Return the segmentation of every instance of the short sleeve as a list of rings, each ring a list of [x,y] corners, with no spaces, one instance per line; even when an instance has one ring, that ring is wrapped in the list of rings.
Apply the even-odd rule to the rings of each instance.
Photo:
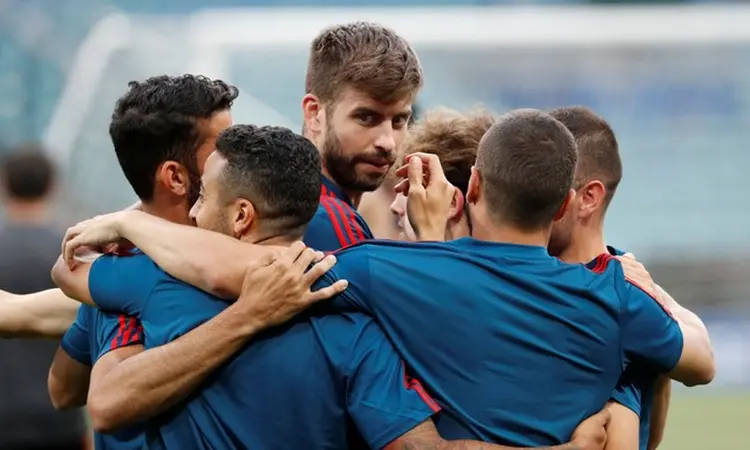
[[[127,314],[133,316],[138,316],[155,282],[155,273],[158,269],[150,259],[142,253],[127,255],[122,256],[107,254],[96,259],[91,266],[89,276],[89,291],[94,302],[99,308],[110,312]]]
[[[89,337],[90,325],[90,312],[95,309],[87,305],[81,305],[78,310],[77,316],[74,322],[63,336],[60,344],[62,349],[72,358],[82,364],[92,366],[90,343]]]
[[[644,363],[655,368],[657,372],[670,372],[677,364],[682,354],[683,342],[683,336],[678,324],[667,310],[656,300],[637,287],[622,280],[621,291],[625,296],[625,311],[623,317],[623,347],[627,361],[632,362]]]
[[[154,287],[140,317],[143,326],[147,333],[146,346],[150,348],[167,343],[179,337],[217,315],[227,307],[228,303],[201,290],[165,274]]]
[[[641,415],[642,393],[642,380],[638,375],[636,370],[631,366],[624,371],[612,395],[611,399],[631,410],[639,416]]]
[[[352,247],[335,253],[337,261],[333,268],[321,277],[312,287],[312,291],[329,286],[339,280],[347,280],[349,284],[346,290],[332,299],[331,306],[338,312],[361,312],[372,315],[373,311],[369,303],[370,289],[370,269],[367,244]]]
[[[360,433],[372,449],[382,448],[432,416],[440,410],[439,406],[425,391],[419,382],[407,375],[405,365],[382,331],[370,318],[364,323],[361,332],[353,342],[352,357],[346,369],[348,375],[346,395],[347,410]]]
[[[135,317],[122,314],[115,314],[109,313],[99,310],[95,310],[96,320],[97,325],[95,330],[97,342],[97,348],[98,352],[95,356],[94,362],[109,352],[113,350],[131,345],[143,343],[143,332],[140,323]]]

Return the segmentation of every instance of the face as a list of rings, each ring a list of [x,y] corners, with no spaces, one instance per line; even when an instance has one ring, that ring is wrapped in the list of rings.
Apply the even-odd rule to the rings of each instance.
[[[402,241],[411,241],[413,242],[418,241],[416,235],[408,219],[407,210],[407,197],[400,193],[399,192],[390,207],[392,213],[397,216],[398,220],[399,235],[398,239]]]
[[[411,99],[406,99],[385,105],[372,99],[368,95],[347,87],[340,95],[337,103],[327,109],[323,108],[318,115],[320,122],[320,137],[317,141],[322,156],[324,169],[331,178],[344,189],[362,192],[373,191],[382,183],[388,171],[396,160],[397,152],[404,138],[408,121],[411,115]]]
[[[221,195],[221,178],[227,162],[218,152],[212,152],[205,160],[204,172],[201,178],[200,189],[198,198],[190,211],[190,217],[194,220],[198,227],[228,235],[234,235],[229,219],[231,203],[227,202]]]
[[[200,122],[199,125],[201,134],[204,138],[197,151],[197,173],[193,170],[189,170],[190,185],[187,199],[189,205],[194,205],[199,196],[201,177],[208,158],[212,153],[215,148],[217,138],[220,132],[227,128],[231,127],[233,123],[230,110],[224,110],[216,113],[206,120]]]
[[[575,219],[576,199],[574,198],[568,206],[562,217],[553,223],[552,229],[548,246],[548,253],[552,256],[559,256],[572,245],[572,235],[575,224]]]

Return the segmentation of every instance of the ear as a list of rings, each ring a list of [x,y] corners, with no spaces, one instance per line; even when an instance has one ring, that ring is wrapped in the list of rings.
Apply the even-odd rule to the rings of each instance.
[[[470,177],[465,200],[470,204],[476,204],[479,198],[481,189],[481,175],[474,165],[471,169],[471,175]]]
[[[459,189],[455,189],[451,207],[449,211],[449,221],[455,221],[460,220],[464,212],[465,206],[465,198],[463,193]]]
[[[576,196],[576,190],[570,189],[566,197],[556,215],[554,221],[560,220],[565,214],[567,210],[570,206]]]
[[[188,176],[187,169],[176,161],[167,161],[157,168],[156,181],[156,185],[161,185],[163,188],[177,196],[183,197],[187,195],[189,191],[189,185],[190,181]]]
[[[236,238],[240,238],[250,233],[253,223],[256,218],[256,212],[253,204],[246,199],[241,198],[235,200],[232,206],[234,213],[230,218],[233,232]]]
[[[322,128],[321,120],[324,113],[324,108],[317,96],[310,94],[306,94],[302,100],[302,107],[305,130],[306,130],[313,135],[317,135],[321,132]]]
[[[589,217],[595,214],[602,208],[606,194],[606,189],[603,183],[599,180],[592,180],[585,184],[584,186],[577,190],[577,194],[579,206],[579,215],[583,217]]]

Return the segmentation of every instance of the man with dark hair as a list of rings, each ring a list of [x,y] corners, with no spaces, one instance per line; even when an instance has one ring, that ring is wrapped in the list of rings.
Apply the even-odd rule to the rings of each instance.
[[[422,390],[418,382],[407,377],[403,363],[373,319],[359,313],[320,316],[322,310],[296,318],[282,328],[259,335],[207,381],[186,405],[157,420],[149,430],[149,443],[167,448],[194,448],[197,440],[212,448],[242,447],[279,448],[404,448],[426,448],[442,441],[433,429],[416,427],[437,412],[437,406]],[[245,242],[268,245],[288,245],[301,236],[317,208],[320,179],[320,160],[316,148],[306,139],[282,128],[237,125],[224,131],[217,140],[216,151],[208,158],[202,180],[201,195],[191,212],[199,227],[221,232]],[[227,308],[224,302],[154,269],[154,277],[147,274],[154,263],[142,255],[121,261],[103,256],[91,268],[90,298],[100,307],[139,315],[146,325],[147,347],[164,344],[187,333],[181,340],[190,339],[189,331]],[[113,371],[106,381],[106,388],[91,387],[90,404],[106,404],[119,425],[141,414],[154,414],[153,407],[141,401],[148,392],[112,389],[133,375]],[[124,270],[139,277],[130,280],[99,276],[113,266],[138,266],[140,270]],[[476,442],[443,442],[444,448],[501,448]],[[133,284],[139,282],[147,295],[123,295],[120,283]],[[121,226],[146,217],[134,211],[120,215]],[[341,279],[316,294],[340,292],[344,285]],[[245,280],[239,302],[256,287]],[[300,277],[311,259],[302,257],[299,263]],[[194,383],[179,390],[183,397],[199,385]],[[594,434],[604,421],[598,417],[593,423]],[[168,371],[171,377],[185,376],[184,372]],[[576,438],[588,443],[592,438],[578,434]],[[238,349],[225,348],[226,358]],[[311,285],[317,276],[304,275]],[[360,434],[351,434],[349,426],[354,425]],[[213,357],[214,370],[222,362]],[[294,426],[289,427],[289,417],[295,416]],[[202,360],[200,366],[206,369],[210,364]],[[300,361],[304,361],[305,370],[300,371]]]
[[[0,288],[19,294],[27,294],[55,287],[48,274],[58,255],[61,232],[52,225],[50,214],[50,197],[55,184],[56,169],[41,147],[32,145],[18,148],[2,159],[0,166],[0,179],[5,212],[5,222],[0,232]],[[46,393],[47,369],[57,346],[53,342],[17,340],[13,341],[0,341],[0,360],[4,361],[0,381],[0,448],[17,449],[80,449],[85,436],[85,422],[80,410],[58,413],[52,408]],[[17,301],[22,295],[4,294],[0,310],[3,324],[15,320],[41,331],[47,328],[37,314],[25,314]],[[70,323],[78,307],[66,302],[62,308],[54,310]]]
[[[585,107],[566,107],[553,110],[549,113],[564,124],[575,137],[579,152],[579,159],[574,186],[577,192],[566,213],[557,221],[552,229],[549,250],[551,254],[567,262],[596,264],[600,254],[624,255],[622,251],[606,245],[603,231],[605,214],[622,177],[622,168],[617,141],[613,130],[606,121]],[[661,441],[666,421],[671,387],[669,378],[647,366],[635,364],[627,367],[612,398],[616,403],[610,406],[613,416],[610,450],[631,449],[639,442],[642,450],[655,449]],[[707,336],[708,332],[700,319],[694,314],[680,305],[664,291],[657,287],[663,299],[677,318]]]
[[[329,251],[373,237],[368,225],[356,211],[363,193],[374,191],[380,186],[395,161],[412,113],[412,104],[423,83],[422,70],[416,54],[408,42],[393,31],[380,25],[364,22],[355,22],[324,29],[313,41],[310,48],[305,88],[306,94],[302,101],[304,121],[304,135],[316,145],[322,157],[323,179],[319,208],[309,227],[304,239],[307,244],[320,250]]]

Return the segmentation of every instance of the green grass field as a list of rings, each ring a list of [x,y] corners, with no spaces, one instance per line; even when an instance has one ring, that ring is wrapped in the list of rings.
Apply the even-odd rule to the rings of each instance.
[[[695,395],[675,394],[671,404],[664,440],[659,450],[737,450],[750,448],[750,392],[740,393],[724,392],[707,395],[693,394]]]

